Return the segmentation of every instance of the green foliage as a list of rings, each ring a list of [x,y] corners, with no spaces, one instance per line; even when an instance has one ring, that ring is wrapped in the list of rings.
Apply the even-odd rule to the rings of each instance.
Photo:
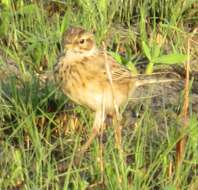
[[[174,190],[179,183],[181,189],[188,189],[197,181],[198,137],[198,122],[196,114],[192,113],[189,119],[189,128],[183,133],[189,136],[184,161],[181,169],[169,176],[167,171],[170,165],[175,159],[175,146],[179,139],[178,127],[180,123],[174,116],[170,116],[169,111],[173,112],[172,108],[161,108],[161,121],[151,110],[148,103],[144,102],[144,110],[133,127],[123,128],[123,146],[124,152],[119,153],[115,146],[113,128],[106,129],[103,156],[104,170],[101,172],[99,143],[96,138],[78,168],[74,163],[75,154],[90,132],[92,127],[92,116],[90,112],[79,106],[72,106],[66,97],[61,94],[53,84],[43,85],[36,77],[38,73],[52,69],[61,50],[61,36],[70,25],[79,25],[95,32],[97,43],[106,42],[109,52],[119,63],[127,66],[133,74],[139,74],[133,58],[145,56],[149,61],[146,69],[146,73],[152,73],[155,67],[159,65],[182,64],[186,61],[185,42],[184,37],[187,33],[185,27],[188,22],[193,26],[197,24],[197,9],[193,6],[196,0],[170,0],[166,1],[150,0],[141,1],[135,0],[65,0],[42,1],[7,0],[0,0],[0,66],[9,64],[10,58],[19,70],[20,76],[11,77],[2,81],[0,87],[0,189],[51,189],[55,190],[64,189],[78,190],[89,188],[91,184],[95,189],[159,189]],[[165,42],[158,43],[155,37],[159,34],[168,41],[168,51]],[[104,178],[104,187],[94,186],[99,181]],[[123,56],[119,52],[119,46],[125,50]],[[60,116],[66,114],[66,119]],[[165,123],[162,130],[161,123]],[[76,125],[81,127],[74,129]]]
[[[153,46],[153,49],[148,47],[148,45],[143,41],[142,43],[142,47],[145,54],[149,61],[149,63],[146,70],[146,74],[151,74],[153,71],[154,64],[178,64],[176,63],[182,64],[187,60],[187,56],[182,54],[175,53],[167,55],[160,55],[160,47],[157,45]]]
[[[174,190],[178,189],[174,186],[171,185],[166,187],[165,186],[164,190]]]

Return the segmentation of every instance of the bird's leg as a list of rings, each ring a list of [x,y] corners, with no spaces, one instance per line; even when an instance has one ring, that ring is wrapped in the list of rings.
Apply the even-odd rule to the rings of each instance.
[[[113,124],[115,135],[115,140],[116,144],[115,142],[116,148],[119,148],[117,149],[122,150],[121,146],[122,140],[121,133],[122,129],[121,122],[121,116],[117,114],[114,114],[113,117]]]
[[[96,111],[95,117],[93,125],[93,128],[90,136],[86,143],[84,144],[80,151],[80,155],[83,155],[87,150],[93,141],[94,139],[98,134],[100,130],[102,125],[103,125],[104,121],[104,117],[102,111],[103,110],[98,110],[100,111]]]

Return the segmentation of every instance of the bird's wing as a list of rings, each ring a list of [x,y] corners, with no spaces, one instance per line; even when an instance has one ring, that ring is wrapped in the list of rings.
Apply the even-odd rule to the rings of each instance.
[[[119,64],[109,55],[106,56],[103,52],[100,52],[100,54],[87,58],[81,61],[81,64],[84,63],[84,70],[88,71],[90,72],[86,72],[86,75],[92,75],[93,79],[96,78],[97,78],[98,81],[108,81],[110,77],[112,77],[112,81],[116,83],[124,83],[129,81],[132,77],[131,72],[124,66],[120,64]],[[111,72],[108,72],[108,68],[109,70]]]
[[[112,57],[108,56],[108,60],[107,63],[104,64],[109,64],[109,67],[111,72],[112,80],[116,82],[126,82],[132,78],[131,72],[123,65],[120,64],[115,61]]]

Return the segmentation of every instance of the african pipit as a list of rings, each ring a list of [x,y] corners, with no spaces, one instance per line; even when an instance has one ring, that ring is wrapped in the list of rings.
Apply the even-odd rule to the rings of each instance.
[[[137,87],[146,83],[153,83],[153,80],[148,81],[144,80],[139,80],[131,74],[131,73],[127,68],[122,65],[117,63],[106,51],[98,48],[94,39],[94,35],[79,27],[71,28],[63,35],[63,44],[64,54],[60,57],[56,66],[55,67],[55,77],[62,89],[65,95],[66,95],[78,104],[86,106],[95,112],[95,117],[93,125],[93,131],[90,137],[81,150],[82,154],[88,148],[92,141],[99,131],[102,124],[107,114],[114,114],[116,109],[125,104],[132,95],[134,91]]]

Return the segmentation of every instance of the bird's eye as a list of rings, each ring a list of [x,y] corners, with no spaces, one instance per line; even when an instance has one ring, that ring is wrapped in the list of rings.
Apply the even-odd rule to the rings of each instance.
[[[83,39],[82,39],[80,40],[80,44],[82,44],[86,41]]]

